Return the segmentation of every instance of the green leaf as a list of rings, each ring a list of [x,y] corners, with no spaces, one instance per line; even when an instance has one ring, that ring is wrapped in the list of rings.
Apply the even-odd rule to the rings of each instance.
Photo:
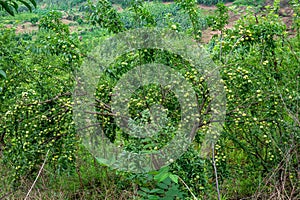
[[[163,189],[168,189],[168,185],[167,185],[163,183],[159,183],[158,185],[157,183],[157,186]]]
[[[161,173],[154,176],[154,180],[158,181],[156,182],[161,182],[165,180],[165,179],[169,177],[170,173],[168,172],[164,173]]]
[[[170,174],[169,177],[173,182],[178,183],[178,176],[174,174]]]
[[[33,5],[36,9],[37,6],[36,1],[34,0],[29,0]]]
[[[161,194],[164,193],[164,190],[163,190],[159,188],[154,188],[156,189],[152,189],[152,190],[148,192],[151,193],[157,193]]]
[[[139,190],[140,191],[137,191],[138,194],[142,196],[147,197],[148,195],[148,194],[144,192]]]
[[[31,13],[32,11],[31,5],[27,2],[23,0],[18,0],[27,7],[30,11]]]
[[[159,170],[159,173],[165,173],[169,171],[169,167],[167,166],[163,167]]]
[[[18,12],[18,8],[19,8],[18,4],[16,2],[12,2],[14,8],[16,12]]]
[[[14,12],[13,11],[10,7],[8,3],[3,1],[0,1],[1,8],[2,7],[3,7],[5,11],[9,13],[10,15],[14,16]]]
[[[144,149],[146,149],[150,147],[155,147],[156,145],[152,143],[146,145],[144,145]]]
[[[149,195],[148,198],[150,200],[159,200],[159,197],[154,195]]]
[[[6,73],[2,70],[0,70],[0,75],[4,77],[5,79],[6,77]]]
[[[109,165],[109,163],[110,165],[109,160],[101,158],[96,157],[98,158],[95,159],[100,163],[104,165]]]
[[[147,188],[143,187],[142,187],[140,189],[148,193],[151,191]]]

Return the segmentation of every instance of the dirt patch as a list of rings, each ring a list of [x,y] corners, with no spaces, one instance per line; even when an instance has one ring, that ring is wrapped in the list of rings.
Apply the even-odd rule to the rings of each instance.
[[[24,23],[20,25],[19,24],[16,28],[16,32],[17,34],[22,33],[30,33],[34,31],[37,31],[38,30],[38,26],[36,25],[31,24],[33,23],[27,22],[25,23]]]
[[[15,27],[16,29],[16,34],[30,33],[36,31],[38,31],[38,24],[33,24],[30,22],[25,22],[25,23],[17,25],[14,26],[14,25],[9,24],[4,27],[11,28]],[[79,28],[76,26],[70,25],[76,23],[76,22],[67,19],[63,19],[61,20],[63,24],[69,25],[70,31],[71,32],[73,32],[77,30]]]
[[[202,35],[202,42],[204,43],[208,43],[214,35],[218,35],[222,33],[219,31],[213,31],[209,28],[205,30],[203,30]],[[234,12],[230,11],[229,12],[229,22],[225,27],[225,29],[229,29],[233,28],[234,25],[237,20],[240,19],[241,14],[235,14]],[[216,6],[208,6],[200,5],[199,7],[204,10],[210,12],[216,10]],[[232,4],[232,2],[224,4],[228,7],[230,7]]]
[[[16,29],[16,34],[29,33],[34,32],[32,31],[36,31],[38,30],[38,26],[37,25],[33,25],[33,24],[29,22],[25,22],[25,23],[17,25],[18,26],[14,26],[10,24],[5,26],[7,28],[11,28],[15,27]]]
[[[118,12],[122,12],[123,10],[122,6],[118,4],[114,4],[112,5]]]
[[[199,7],[200,8],[206,10],[215,10],[218,8],[214,5],[209,6],[200,4]],[[229,7],[230,6],[234,3],[232,2],[227,2],[229,3],[225,3],[225,6]]]
[[[45,9],[47,6],[46,2],[45,4],[41,5],[40,9],[41,7],[41,9]]]
[[[79,27],[75,25],[72,24],[77,23],[77,22],[71,20],[65,19],[60,20],[63,22],[61,23],[68,25],[71,33],[76,32],[77,31]]]
[[[75,22],[64,18],[64,19],[61,20],[62,23],[68,25],[72,23],[76,23]]]
[[[207,43],[211,40],[214,35],[218,35],[222,33],[219,31],[213,31],[209,28],[210,29],[203,30],[202,33],[202,37],[201,41],[204,43]]]
[[[175,3],[173,2],[162,2],[162,3],[167,5],[170,4]]]

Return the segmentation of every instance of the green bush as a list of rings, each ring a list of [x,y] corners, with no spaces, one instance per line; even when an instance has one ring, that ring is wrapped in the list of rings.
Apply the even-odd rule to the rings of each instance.
[[[180,31],[189,31],[193,27],[189,17],[187,13],[184,13],[180,7],[178,5],[174,4],[167,4],[169,5],[158,3],[145,3],[144,6],[149,12],[153,17],[155,20],[156,27],[167,28],[171,28],[172,25],[176,25],[176,28]],[[122,21],[126,28],[127,29],[137,28],[140,27],[144,26],[145,22],[139,23],[138,24],[135,20],[135,16],[136,14],[132,11],[126,9],[122,12],[120,14],[121,21]],[[199,14],[200,18],[198,18],[201,28],[202,29],[203,29],[207,26],[206,23],[205,17],[202,17],[200,12]]]
[[[72,121],[72,112],[71,93],[74,81],[73,72],[79,67],[81,60],[81,54],[78,48],[78,43],[77,36],[73,37],[69,35],[69,31],[52,12],[48,15],[43,17],[40,24],[41,31],[37,35],[35,40],[29,40],[17,39],[13,31],[6,29],[1,31],[1,40],[9,41],[0,45],[1,51],[1,59],[0,66],[7,74],[7,79],[1,81],[1,86],[3,89],[0,95],[1,107],[1,126],[0,131],[2,140],[0,145],[5,148],[1,160],[6,164],[11,166],[12,177],[9,178],[15,181],[26,175],[30,176],[32,172],[36,171],[43,160],[42,160],[48,150],[50,150],[49,161],[54,168],[59,171],[70,168],[74,160],[74,154],[77,148],[78,137],[76,137],[74,127]]]
[[[252,9],[236,23],[234,27],[225,31],[221,36],[217,37],[211,41],[211,52],[217,62],[223,67],[221,71],[227,93],[227,123],[220,141],[223,148],[217,151],[217,158],[225,156],[233,159],[227,164],[232,178],[242,175],[239,184],[235,186],[241,193],[236,194],[239,199],[253,194],[260,183],[253,180],[272,175],[272,189],[268,188],[262,189],[267,196],[283,185],[275,182],[281,176],[289,177],[289,173],[294,174],[299,164],[295,152],[299,147],[299,139],[298,128],[294,123],[299,117],[295,115],[295,101],[297,94],[297,75],[299,71],[298,62],[293,52],[299,46],[296,38],[288,39],[285,25],[276,13],[277,8],[269,6],[265,12],[259,15],[255,15]],[[289,162],[288,173],[284,173],[275,169],[281,166],[282,162]],[[289,161],[284,161],[287,154],[291,156]],[[291,191],[291,187],[287,186],[284,190]],[[291,183],[296,184],[294,178]]]
[[[30,21],[32,24],[36,24],[39,20],[39,18],[38,17],[34,17],[30,19]]]

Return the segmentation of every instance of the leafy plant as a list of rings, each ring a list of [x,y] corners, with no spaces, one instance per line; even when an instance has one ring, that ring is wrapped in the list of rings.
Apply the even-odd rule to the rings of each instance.
[[[35,25],[39,20],[39,18],[37,17],[32,17],[30,20],[31,23]]]
[[[292,39],[288,42],[286,28],[277,13],[278,7],[278,2],[274,2],[274,6],[267,6],[265,12],[258,15],[251,9],[248,15],[243,17],[235,24],[234,28],[224,31],[223,37],[217,37],[213,40],[215,43],[213,49],[211,50],[215,60],[223,67],[221,71],[227,94],[227,122],[224,128],[224,133],[219,143],[221,147],[217,150],[217,154],[216,158],[219,170],[223,176],[222,166],[227,165],[226,169],[233,169],[232,167],[237,166],[233,171],[235,174],[231,177],[236,177],[247,174],[251,178],[239,181],[244,186],[237,186],[237,188],[244,188],[242,193],[249,196],[251,194],[245,194],[245,188],[253,193],[258,186],[258,182],[253,181],[253,177],[260,179],[273,171],[276,167],[280,168],[282,160],[285,160],[284,152],[288,152],[297,147],[298,137],[294,137],[296,127],[287,115],[294,116],[287,113],[284,104],[291,105],[289,98],[294,100],[297,89],[290,85],[297,85],[296,77],[299,70],[296,66],[298,62],[294,54],[295,42],[296,38]],[[223,156],[234,158],[231,162],[222,163]],[[272,175],[277,179],[281,176],[287,176],[283,173],[277,172]],[[294,158],[289,160],[290,165],[298,161],[297,157],[291,156]],[[222,46],[223,56],[220,56],[220,46]],[[266,187],[264,193],[271,195]],[[243,195],[237,194],[236,198],[242,198]],[[276,185],[274,182],[274,188],[278,188],[280,184]],[[290,186],[283,189],[290,191]],[[287,143],[292,144],[292,147],[288,147]],[[281,195],[284,191],[278,190]],[[289,70],[289,75],[285,74]],[[288,110],[293,109],[289,106]],[[227,146],[227,150],[223,148]],[[256,184],[253,189],[253,184]]]
[[[124,26],[117,12],[112,6],[111,2],[107,0],[101,0],[94,4],[90,1],[89,2],[89,9],[90,7],[89,14],[89,19],[93,25],[97,24],[101,27],[106,28],[110,31],[114,33],[116,33],[120,32],[124,30]]]
[[[215,6],[217,6],[217,10],[216,10],[214,15],[208,17],[208,27],[209,25],[212,29],[213,30],[217,30],[222,31],[224,28],[226,24],[228,24],[229,16],[228,12],[228,8],[222,3],[219,3]]]
[[[0,75],[5,78],[6,78],[6,73],[2,70],[0,70]]]
[[[202,25],[200,19],[199,9],[197,6],[196,2],[193,0],[177,0],[175,1],[183,11],[187,13],[192,24],[192,28],[193,34],[196,40],[200,41],[201,40],[202,32]]]
[[[76,150],[78,140],[74,132],[72,117],[71,93],[74,81],[73,74],[80,64],[81,60],[81,53],[78,48],[78,39],[69,35],[69,30],[51,13],[40,20],[41,30],[34,41],[18,39],[13,31],[6,30],[2,31],[2,35],[14,43],[1,43],[0,48],[4,49],[5,54],[2,54],[0,65],[9,75],[5,81],[1,81],[3,88],[1,95],[1,144],[4,148],[3,156],[1,160],[12,167],[12,175],[9,180],[17,184],[21,177],[28,175],[36,171],[43,158],[47,150],[50,149],[49,162],[56,170],[61,171],[72,168],[72,164],[75,158],[74,153]]]
[[[139,192],[138,190],[138,195],[143,199],[155,200],[162,199],[166,200],[177,199],[182,199],[187,195],[186,193],[181,191],[179,183],[179,177],[176,175],[169,172],[169,168],[168,167],[164,167],[159,170],[160,171],[151,172],[149,173],[148,178],[148,182],[150,181],[154,181],[154,184],[149,187],[141,186]]]
[[[144,3],[140,0],[132,0],[130,4],[131,5],[129,9],[130,10],[131,10],[135,13],[135,17],[134,17],[137,22],[137,24],[144,26],[156,26],[156,22],[154,17],[147,9],[143,4]],[[145,25],[142,24],[146,23],[145,24]]]

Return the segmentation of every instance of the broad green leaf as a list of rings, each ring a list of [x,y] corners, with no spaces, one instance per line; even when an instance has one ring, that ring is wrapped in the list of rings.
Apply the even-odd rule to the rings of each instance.
[[[154,176],[154,180],[158,181],[156,182],[161,182],[165,180],[165,179],[169,177],[170,173],[168,172],[164,173],[160,173]]]
[[[15,2],[11,2],[13,7],[14,7],[15,11],[18,12],[18,8],[19,8],[18,4]]]
[[[14,12],[13,11],[10,7],[7,2],[1,1],[0,0],[0,4],[4,9],[4,10],[10,14],[10,15],[14,16]]]
[[[148,198],[150,200],[158,200],[161,199],[157,196],[153,195],[149,195]]]
[[[29,0],[33,5],[36,9],[37,6],[36,1],[34,0]]]
[[[160,194],[164,193],[164,190],[160,189],[161,188],[157,188],[156,189],[152,189],[152,190],[148,192],[150,193],[156,193]]]
[[[149,195],[148,194],[140,190],[136,192],[138,193],[138,194],[145,197]]]
[[[163,183],[158,183],[157,186],[163,189],[167,189],[168,187],[169,186]]]
[[[142,187],[140,189],[148,193],[151,191],[147,188],[143,187]]]
[[[170,174],[169,177],[173,182],[178,183],[178,176],[174,174]]]
[[[6,73],[2,70],[0,70],[0,75],[4,77],[5,79],[6,77]]]
[[[30,11],[31,12],[32,12],[32,8],[30,4],[27,2],[23,0],[18,0],[27,7]]]

